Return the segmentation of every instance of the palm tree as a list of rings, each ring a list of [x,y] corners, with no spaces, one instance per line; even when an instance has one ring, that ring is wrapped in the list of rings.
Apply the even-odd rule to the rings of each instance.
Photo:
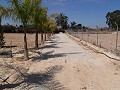
[[[49,20],[48,23],[49,26],[47,31],[51,33],[53,33],[53,30],[54,32],[57,28],[57,26],[55,22],[51,20]]]
[[[62,29],[67,29],[68,19],[68,17],[62,13],[60,13],[56,18],[56,22],[58,27],[60,27]]]
[[[41,20],[40,16],[42,15],[42,8],[40,6],[40,2],[41,4],[42,0],[35,0],[34,4],[35,6],[35,7],[32,13],[31,21],[35,27],[35,48],[38,49],[38,29],[39,27],[38,26],[40,22],[40,18]]]
[[[51,14],[49,17],[48,15],[48,19],[52,20],[52,21],[56,22],[56,17],[57,17],[61,14],[55,13]]]
[[[11,9],[6,8],[1,5],[0,6],[0,28],[1,26],[2,18],[5,17],[7,17],[10,10]]]
[[[43,26],[45,31],[45,41],[46,39],[46,33],[51,33],[55,30],[56,30],[57,27],[55,21],[48,18],[47,19]]]
[[[18,20],[23,24],[24,34],[24,59],[27,60],[29,59],[28,55],[27,40],[26,36],[27,30],[27,26],[29,22],[30,18],[31,15],[34,8],[34,3],[33,5],[34,1],[35,0],[9,0],[10,5],[11,3],[11,7],[13,10],[11,13],[12,19],[14,20]]]
[[[42,8],[41,9],[41,13],[39,17],[40,20],[39,27],[41,30],[41,42],[43,45],[44,41],[43,35],[45,31],[44,27],[44,23],[46,23],[47,17],[47,9],[48,8],[44,7]]]
[[[77,26],[75,21],[74,21],[70,23],[70,28],[72,29],[76,29],[76,25]]]
[[[10,10],[10,9],[7,8],[2,6],[1,4],[0,7],[0,47],[1,47],[5,44],[4,39],[3,32],[1,26],[2,19],[3,17],[7,17]]]

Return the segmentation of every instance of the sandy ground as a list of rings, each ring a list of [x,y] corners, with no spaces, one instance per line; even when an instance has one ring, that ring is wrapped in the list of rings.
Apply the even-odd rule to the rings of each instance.
[[[61,33],[59,34],[54,35],[50,41],[47,41],[46,45],[41,49],[37,50],[33,53],[32,52],[31,62],[33,63],[30,67],[27,74],[28,74],[26,78],[23,83],[21,83],[15,88],[11,90],[120,90],[120,62],[110,59],[103,55],[98,53],[96,53],[89,49],[79,45],[74,41],[64,34]]]
[[[18,49],[24,48],[24,44],[22,43],[24,43],[23,38],[24,40],[23,36],[24,38],[24,34],[20,33],[5,33],[4,35],[5,39],[5,43],[6,41],[5,46],[10,46],[12,41],[12,46],[15,47],[20,48]],[[28,48],[32,48],[36,45],[34,45],[35,39],[35,34],[27,34],[27,38]],[[41,35],[39,33],[38,37],[39,41],[39,45],[41,40]]]

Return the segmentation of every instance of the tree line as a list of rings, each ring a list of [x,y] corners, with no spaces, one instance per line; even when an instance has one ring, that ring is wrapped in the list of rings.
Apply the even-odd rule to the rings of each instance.
[[[5,33],[24,33],[23,26],[24,25],[18,25],[20,26],[16,25],[4,24],[5,25],[1,25],[1,30]],[[33,25],[28,25],[27,28],[28,28],[27,33],[35,33],[35,29]],[[39,33],[41,33],[40,29],[38,32]]]
[[[30,30],[34,30],[35,34],[35,47],[36,49],[40,48],[38,46],[38,34],[40,31],[41,35],[41,43],[44,43],[43,36],[44,35],[52,33],[57,27],[55,22],[52,20],[47,16],[47,12],[48,8],[46,7],[41,6],[42,0],[8,0],[9,6],[3,7],[4,6],[0,5],[0,43],[1,47],[3,46],[4,42],[3,37],[4,39],[3,34],[4,30],[6,32],[10,32],[10,31],[7,30],[11,30],[11,32],[19,32],[20,31],[24,32],[24,59],[27,60],[29,59],[28,55],[27,38],[27,32]],[[17,28],[15,27],[10,25],[6,25],[2,26],[1,24],[2,20],[2,18],[6,17],[4,18],[10,18],[14,21],[19,21],[21,24],[22,25]]]

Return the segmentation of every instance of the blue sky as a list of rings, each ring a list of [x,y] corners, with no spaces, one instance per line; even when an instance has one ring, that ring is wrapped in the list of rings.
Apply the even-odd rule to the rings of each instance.
[[[62,12],[69,17],[69,22],[74,21],[78,23],[80,23],[84,25],[89,27],[93,27],[94,28],[97,24],[100,27],[108,26],[105,24],[106,20],[105,15],[106,17],[107,12],[110,12],[116,10],[120,10],[120,0],[44,0],[42,5],[48,7],[48,13],[49,15],[53,13],[60,13]],[[10,20],[3,20],[2,24],[9,23],[14,23]],[[6,0],[0,0],[0,4],[6,5]]]

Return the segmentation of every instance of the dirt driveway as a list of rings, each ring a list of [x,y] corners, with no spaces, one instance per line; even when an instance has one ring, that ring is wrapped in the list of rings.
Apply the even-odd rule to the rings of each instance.
[[[75,41],[71,40],[68,36],[62,33],[61,33],[53,36],[50,41],[47,41],[46,45],[40,49],[36,51],[33,53],[33,57],[31,59],[33,63],[30,67],[25,81],[21,84],[20,83],[21,88],[17,87],[11,90],[120,90],[120,61],[117,61],[110,59],[103,55],[98,53],[96,53],[83,46],[78,45]]]
[[[99,54],[96,53],[88,49],[84,49],[79,45],[64,34],[61,33],[53,36],[51,41],[48,41],[46,45],[44,46],[42,51],[39,57],[39,53],[36,57],[32,60],[36,62],[31,66],[29,72],[27,73],[36,73],[45,72],[51,76],[50,79],[48,76],[44,77],[45,80],[44,85],[50,89],[55,90],[120,90],[120,63],[119,61],[115,61],[106,57],[106,56]]]

